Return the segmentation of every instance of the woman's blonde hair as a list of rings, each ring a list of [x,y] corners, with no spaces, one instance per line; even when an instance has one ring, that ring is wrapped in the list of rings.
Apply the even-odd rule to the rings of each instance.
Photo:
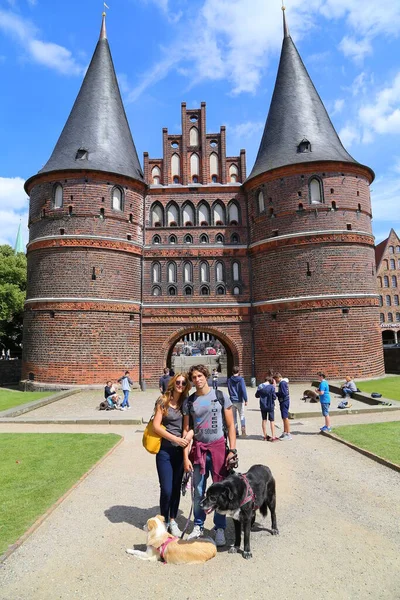
[[[189,380],[187,373],[177,373],[169,380],[166,392],[159,397],[156,403],[156,408],[160,406],[163,416],[167,415],[169,406],[172,398],[176,380],[181,377],[185,379],[186,383],[181,392],[178,402],[178,408],[181,409],[184,401],[188,395],[191,388],[191,383]]]

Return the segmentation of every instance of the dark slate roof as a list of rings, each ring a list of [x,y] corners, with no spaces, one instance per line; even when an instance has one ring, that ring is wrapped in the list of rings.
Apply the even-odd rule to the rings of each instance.
[[[320,161],[339,161],[359,164],[348,153],[343,146],[294,44],[289,34],[284,20],[284,37],[279,67],[274,91],[267,120],[255,164],[248,179],[273,169],[287,165]],[[298,152],[298,146],[304,138],[311,143],[311,152]]]
[[[50,158],[39,173],[44,173],[62,170],[84,169],[106,171],[128,176],[137,180],[144,181],[143,175],[121,98],[105,29],[104,16],[101,31],[94,54],[71,112]],[[81,159],[77,158],[78,149],[87,150],[87,158]]]

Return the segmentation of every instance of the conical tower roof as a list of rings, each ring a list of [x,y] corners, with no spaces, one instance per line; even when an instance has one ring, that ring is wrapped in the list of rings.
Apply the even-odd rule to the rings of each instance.
[[[18,229],[15,245],[14,250],[15,254],[21,253],[25,253],[25,249],[22,238],[21,229],[21,224],[20,222]]]
[[[320,161],[338,161],[358,164],[346,150],[340,140],[289,33],[283,11],[284,27],[284,36],[278,72],[273,95],[263,135],[256,160],[248,179],[282,166]]]
[[[90,64],[77,97],[67,121],[50,158],[39,173],[45,173],[62,170],[84,169],[106,171],[128,176],[137,180],[144,181],[143,175],[123,105],[107,38],[105,24],[105,15],[103,15],[100,37]]]

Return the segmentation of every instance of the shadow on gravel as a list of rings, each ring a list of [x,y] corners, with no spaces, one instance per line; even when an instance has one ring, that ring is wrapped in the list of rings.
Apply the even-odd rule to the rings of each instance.
[[[142,508],[130,506],[117,505],[103,511],[105,515],[111,523],[120,523],[125,522],[138,528],[143,529],[144,526],[149,518],[153,517],[159,513],[159,506],[154,506],[150,508]]]

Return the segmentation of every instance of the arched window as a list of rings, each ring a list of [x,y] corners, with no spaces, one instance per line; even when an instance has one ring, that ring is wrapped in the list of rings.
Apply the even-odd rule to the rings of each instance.
[[[160,263],[156,262],[152,264],[152,282],[155,283],[160,283],[161,281],[161,267]]]
[[[175,235],[171,235],[170,237],[169,235],[169,244],[176,244],[177,242],[177,237]]]
[[[397,277],[393,275],[391,278],[392,287],[397,287]]]
[[[161,243],[161,239],[160,236],[156,235],[153,238],[152,243],[155,244],[159,244]]]
[[[188,296],[192,295],[193,291],[191,287],[190,286],[186,286],[184,289],[184,293],[187,297]]]
[[[216,202],[213,207],[213,221],[214,225],[219,226],[220,226],[225,224],[225,208],[221,203],[217,202]]]
[[[225,281],[224,272],[224,266],[222,262],[217,262],[216,265],[215,269],[216,281],[219,282],[223,282]]]
[[[239,295],[240,293],[240,288],[237,286],[236,285],[233,289],[233,294],[235,295]]]
[[[383,286],[385,287],[389,287],[389,280],[388,276],[384,276],[383,281]]]
[[[258,196],[258,210],[259,214],[263,213],[265,210],[265,203],[264,196],[262,191],[259,191]]]
[[[386,306],[391,306],[391,297],[390,295],[387,295],[385,296]]]
[[[198,221],[201,227],[202,226],[208,226],[210,223],[210,210],[208,205],[204,202],[201,202],[198,208]]]
[[[379,306],[383,306],[383,296],[380,295],[379,298]]]
[[[233,281],[239,281],[240,279],[240,266],[238,262],[233,262],[232,267],[232,271]]]
[[[219,174],[218,155],[214,152],[213,151],[210,155],[209,161],[210,169],[210,174],[218,176]]]
[[[163,209],[161,205],[157,203],[152,205],[151,210],[151,225],[154,227],[162,227],[163,225]]]
[[[189,262],[185,262],[184,265],[183,273],[183,277],[184,283],[192,283],[193,281],[193,267],[191,263]]]
[[[207,282],[207,284],[210,280],[209,266],[208,263],[203,261],[200,265],[200,279],[201,283]]]
[[[177,226],[179,222],[179,215],[178,206],[174,203],[170,203],[167,208],[167,225],[170,226]]]
[[[191,235],[187,234],[189,235],[186,235],[184,239],[184,243],[188,244],[192,244],[193,243],[193,239]]]
[[[206,286],[202,286],[200,290],[200,294],[205,296],[209,295],[209,288]]]
[[[161,288],[158,286],[154,286],[152,289],[152,295],[155,296],[160,296],[161,294]]]
[[[400,253],[400,246],[398,246],[400,245],[396,246],[396,252],[399,253]]]
[[[217,175],[212,175],[211,179],[212,181],[212,183],[216,183],[218,182],[218,178]]]
[[[206,234],[202,234],[199,239],[200,239],[200,243],[203,244],[207,244],[209,241],[209,239],[207,235]]]
[[[389,323],[393,322],[393,315],[390,311],[387,315],[388,319],[388,322],[391,322]]]
[[[195,153],[193,153],[190,158],[190,164],[191,176],[199,176],[200,162],[199,156]]]
[[[220,244],[224,243],[224,236],[221,234],[217,234],[215,240],[217,244]]]
[[[168,263],[167,272],[167,279],[168,283],[176,283],[177,279],[177,268],[175,263],[174,262],[170,262]]]
[[[239,223],[239,212],[238,205],[233,200],[228,206],[228,221],[230,225],[238,225]]]
[[[394,302],[395,307],[396,306],[399,306],[399,295],[397,294],[395,294],[393,298]]]
[[[218,286],[216,289],[217,296],[218,295],[225,295],[225,290],[224,286]]]
[[[314,177],[310,179],[309,184],[309,191],[310,203],[313,204],[322,203],[323,201],[323,197],[322,184],[320,180],[316,177]]]
[[[229,170],[230,181],[233,182],[237,182],[239,171],[238,173],[238,168],[235,164],[231,164],[233,165],[230,165]]]
[[[171,175],[174,179],[174,177],[178,177],[179,178],[180,174],[180,158],[178,154],[174,153],[171,158]],[[179,179],[178,180],[179,183]]]
[[[112,191],[112,209],[115,210],[122,211],[123,207],[123,193],[120,187],[114,187]]]
[[[186,226],[193,226],[195,223],[195,215],[193,206],[189,203],[186,203],[183,207],[183,225]]]
[[[192,127],[190,130],[189,135],[189,145],[192,146],[198,146],[199,144],[199,135],[198,130],[196,127]]]
[[[389,246],[389,253],[392,254],[394,253],[394,246]]]
[[[54,208],[61,208],[63,205],[63,188],[61,184],[56,184],[54,188],[54,198],[53,202],[54,204]]]
[[[176,286],[169,286],[168,289],[168,295],[171,296],[175,296],[177,295],[177,291],[175,287]]]
[[[390,259],[390,269],[395,269],[396,267],[395,263],[395,259]]]
[[[400,322],[400,312],[396,312],[396,322]]]
[[[159,167],[158,166],[154,166],[152,170],[152,177],[153,183],[154,185],[158,185],[160,184],[161,176],[161,171]]]
[[[385,321],[385,317],[384,313],[380,313],[380,323],[384,323]]]
[[[239,235],[237,233],[233,233],[231,236],[231,243],[234,244],[238,244],[240,241]]]

